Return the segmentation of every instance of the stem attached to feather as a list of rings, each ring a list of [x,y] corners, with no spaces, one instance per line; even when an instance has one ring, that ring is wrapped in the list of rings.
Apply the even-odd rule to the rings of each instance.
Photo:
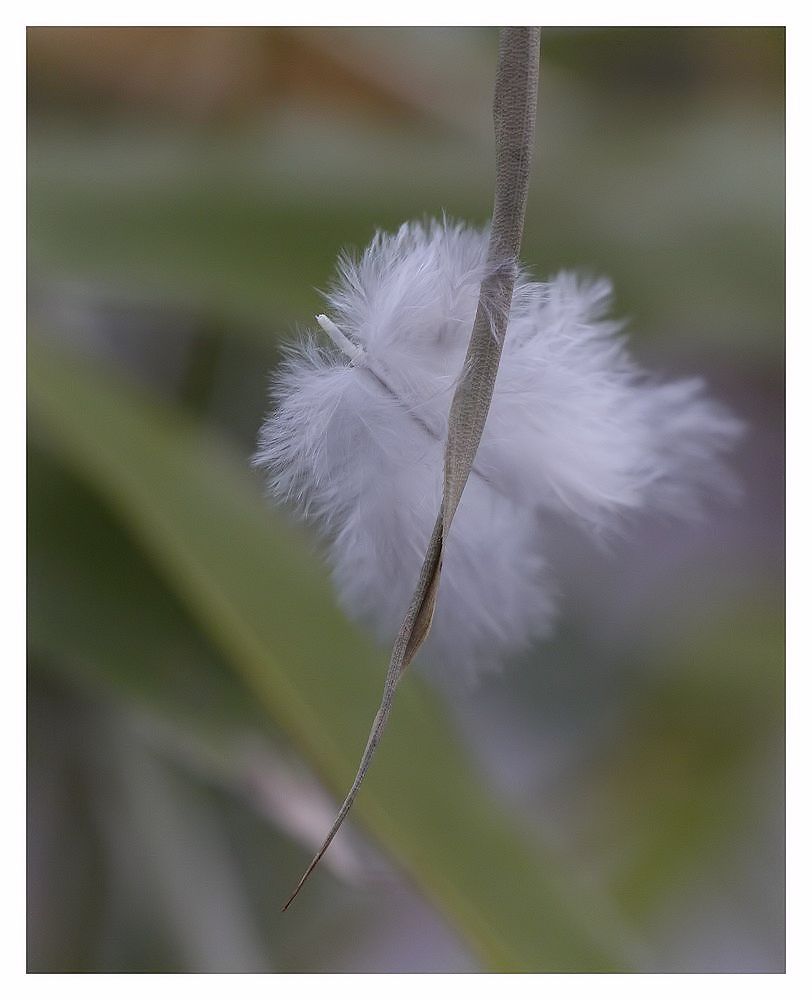
[[[443,498],[413,598],[397,635],[390,658],[382,699],[354,780],[331,829],[283,909],[288,908],[318,864],[350,810],[368,770],[390,714],[398,682],[428,634],[433,617],[442,564],[443,545],[473,465],[489,408],[507,327],[522,238],[534,139],[538,85],[540,28],[527,27],[501,28],[494,101],[496,176],[494,208],[487,257],[487,276],[481,284],[479,302],[462,374],[451,404],[446,445]],[[347,353],[356,346],[347,341],[348,346],[339,344]]]

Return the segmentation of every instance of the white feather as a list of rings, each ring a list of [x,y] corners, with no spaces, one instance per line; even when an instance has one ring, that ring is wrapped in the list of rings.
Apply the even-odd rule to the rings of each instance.
[[[545,536],[553,510],[594,531],[611,530],[627,513],[646,509],[693,517],[705,492],[733,488],[719,458],[741,434],[741,423],[705,396],[701,379],[656,383],[632,361],[619,334],[620,324],[606,319],[612,285],[561,273],[545,285],[519,275],[492,405],[477,456],[447,543],[434,623],[425,648],[426,656],[449,667],[489,668],[551,629],[556,594],[544,561]],[[348,613],[372,627],[381,641],[391,643],[410,601],[441,499],[443,453],[449,407],[466,352],[485,266],[487,233],[443,222],[405,224],[395,235],[377,234],[358,262],[342,256],[337,284],[326,297],[333,317],[318,320],[339,349],[321,347],[313,335],[291,348],[273,386],[274,409],[263,427],[255,463],[269,470],[271,493],[316,521],[325,536],[339,598]]]

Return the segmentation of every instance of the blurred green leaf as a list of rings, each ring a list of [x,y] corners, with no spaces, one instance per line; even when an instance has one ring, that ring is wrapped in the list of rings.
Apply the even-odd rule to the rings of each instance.
[[[104,683],[104,673],[120,674],[110,657],[76,669],[77,648],[95,646],[87,628],[89,642],[74,642],[81,629],[73,628],[56,657],[44,665],[34,623],[28,702],[30,790],[29,807],[29,972],[268,972],[267,934],[256,930],[252,880],[241,877],[242,859],[234,856],[229,806],[238,806],[231,787],[220,795],[212,777],[221,785],[225,766],[208,767],[218,754],[190,755],[186,733],[183,713],[169,724],[143,712],[143,697],[122,697],[127,685]],[[97,671],[107,698],[94,696],[86,699],[82,691]],[[272,851],[284,844],[264,825],[264,839]],[[154,675],[156,666],[147,659],[143,670]],[[44,584],[40,577],[31,588],[36,596]],[[121,629],[122,646],[134,636]],[[54,665],[70,684],[52,676]],[[88,508],[95,513],[100,505],[92,501]],[[90,621],[89,608],[81,618]],[[205,688],[205,669],[199,685]]]
[[[209,755],[226,763],[235,733],[268,732],[268,720],[234,674],[225,667],[175,597],[95,494],[67,474],[32,441],[28,450],[28,641],[39,668],[55,671],[93,693],[99,692],[134,710],[144,710],[204,744]]]
[[[29,347],[30,402],[51,446],[104,496],[144,546],[201,626],[269,714],[338,794],[351,778],[383,676],[383,658],[364,643],[336,608],[323,570],[280,516],[263,509],[256,485],[225,448],[177,413],[154,403],[93,364],[35,339]],[[413,678],[404,684],[388,738],[358,805],[358,816],[465,935],[491,968],[506,971],[608,971],[623,966],[627,940],[607,902],[589,894],[561,859],[529,845],[480,786],[449,733],[440,708]],[[307,919],[304,906],[291,919]],[[109,586],[126,586],[126,580],[113,580]]]
[[[463,178],[456,177],[460,156],[472,152],[453,140],[425,142],[419,163],[413,155],[414,136],[383,137],[360,131],[346,137],[323,129],[286,138],[283,129],[270,158],[251,136],[240,135],[225,147],[212,139],[202,142],[189,136],[113,134],[104,139],[83,130],[52,134],[36,130],[29,138],[29,207],[28,248],[33,274],[99,283],[123,296],[148,294],[235,320],[247,333],[262,322],[265,336],[321,310],[323,304],[316,290],[328,284],[339,249],[365,246],[376,228],[395,229],[406,219],[448,210],[451,214],[485,216],[489,210],[491,174],[487,160]],[[330,165],[343,182],[337,185],[329,178]]]
[[[487,99],[483,104],[476,136],[439,135],[403,126],[381,131],[353,120],[280,113],[268,128],[246,128],[228,136],[176,130],[37,121],[29,136],[29,254],[35,275],[97,282],[119,293],[166,297],[239,323],[247,333],[262,324],[272,335],[322,308],[315,290],[328,284],[340,248],[365,246],[377,226],[391,230],[407,219],[445,212],[480,225],[491,207],[494,165]],[[542,70],[544,91],[523,258],[539,279],[566,267],[611,276],[618,290],[618,314],[629,316],[635,337],[692,339],[704,349],[743,350],[774,362],[782,358],[784,314],[784,138],[781,93],[748,101],[735,92],[711,92],[706,99],[628,92],[622,98],[559,72],[552,60]],[[614,31],[615,44],[628,47],[631,39]],[[631,38],[652,57],[639,32]]]
[[[631,846],[614,880],[617,899],[638,920],[681,878],[719,850],[736,842],[736,832],[756,814],[780,805],[782,792],[766,786],[759,776],[759,765],[782,755],[784,736],[784,626],[782,610],[771,595],[760,595],[760,600],[726,611],[716,608],[712,622],[700,624],[668,653],[657,649],[658,671],[641,689],[626,724],[622,741],[591,777],[602,786],[601,799],[608,815],[609,839]]]

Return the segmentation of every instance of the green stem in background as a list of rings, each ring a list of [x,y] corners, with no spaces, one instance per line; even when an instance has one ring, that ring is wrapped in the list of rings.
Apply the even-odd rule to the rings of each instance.
[[[442,564],[443,546],[470,473],[489,410],[506,331],[523,232],[535,130],[539,69],[540,29],[529,27],[501,28],[494,100],[496,175],[494,205],[484,279],[465,362],[450,409],[446,447],[443,498],[414,594],[393,646],[381,702],[356,774],[328,835],[282,909],[288,908],[320,861],[349,812],[366,775],[389,718],[398,682],[429,633],[434,612]]]

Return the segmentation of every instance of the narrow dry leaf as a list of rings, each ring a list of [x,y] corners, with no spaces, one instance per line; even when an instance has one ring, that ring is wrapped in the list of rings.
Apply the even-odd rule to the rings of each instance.
[[[283,908],[287,909],[319,862],[349,812],[378,746],[390,713],[398,681],[424,641],[431,627],[442,565],[444,544],[470,472],[488,413],[502,349],[516,276],[526,207],[535,126],[538,84],[540,28],[513,27],[501,29],[494,101],[496,148],[496,189],[485,276],[481,286],[479,304],[464,365],[451,406],[446,447],[443,498],[412,600],[395,641],[382,697],[356,776],[328,835]]]

